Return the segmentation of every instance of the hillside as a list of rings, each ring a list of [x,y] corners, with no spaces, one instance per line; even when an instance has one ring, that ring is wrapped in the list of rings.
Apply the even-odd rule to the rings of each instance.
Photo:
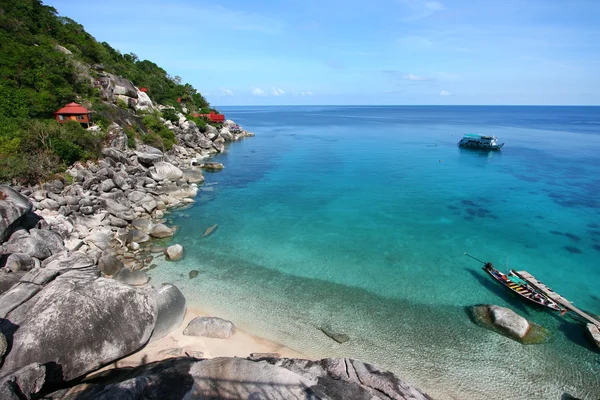
[[[41,0],[0,0],[0,181],[38,182],[65,170],[67,166],[76,161],[96,158],[108,138],[109,128],[114,121],[124,127],[132,145],[138,140],[167,150],[176,141],[175,137],[161,122],[160,117],[175,121],[179,112],[191,116],[196,112],[208,112],[210,103],[191,85],[181,83],[181,78],[173,77],[153,62],[139,59],[134,53],[122,54],[105,42],[100,43],[79,24],[70,18],[59,16],[55,8],[44,5]],[[87,131],[74,121],[59,125],[52,114],[69,102],[76,102],[90,109],[96,129]],[[169,107],[137,107],[137,88],[143,88],[154,103]],[[125,87],[125,92],[114,90],[115,86]],[[205,121],[195,119],[200,127]]]

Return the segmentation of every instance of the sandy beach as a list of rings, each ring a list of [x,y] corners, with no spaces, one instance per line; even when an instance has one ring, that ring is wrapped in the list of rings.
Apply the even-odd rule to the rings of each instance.
[[[229,357],[248,357],[253,353],[277,353],[280,357],[295,358],[308,358],[301,353],[293,350],[278,343],[254,336],[236,328],[236,332],[227,339],[219,339],[184,335],[183,331],[192,319],[202,316],[215,316],[196,308],[188,308],[184,320],[180,326],[165,337],[148,344],[141,350],[122,359],[104,368],[132,367],[169,358],[188,355],[193,357],[202,358]]]

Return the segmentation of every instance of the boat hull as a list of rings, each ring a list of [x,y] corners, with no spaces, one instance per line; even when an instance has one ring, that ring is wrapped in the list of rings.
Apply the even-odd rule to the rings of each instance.
[[[483,267],[484,270],[498,282],[521,297],[526,299],[538,305],[557,311],[564,311],[564,308],[552,300],[537,291],[529,285],[521,283],[515,279],[519,277],[514,277],[505,274],[492,267]]]

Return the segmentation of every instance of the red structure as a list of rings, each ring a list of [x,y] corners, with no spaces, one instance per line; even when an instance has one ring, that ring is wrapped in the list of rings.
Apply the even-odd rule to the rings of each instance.
[[[224,114],[218,114],[212,111],[208,114],[197,114],[199,113],[194,114],[194,117],[204,117],[208,118],[210,122],[224,122],[225,118]]]
[[[91,120],[89,110],[79,104],[73,102],[68,104],[54,113],[57,122],[62,123],[72,120],[80,123],[89,126]]]
[[[147,93],[148,89],[147,91],[147,88],[143,87],[139,89],[141,92]]]

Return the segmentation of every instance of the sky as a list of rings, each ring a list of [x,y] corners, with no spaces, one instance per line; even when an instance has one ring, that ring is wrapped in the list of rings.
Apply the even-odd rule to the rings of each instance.
[[[596,0],[285,0],[160,1],[152,0],[44,0],[44,4],[55,7],[61,15],[74,19],[98,40],[106,42],[123,53],[134,53],[141,59],[148,59],[195,87],[214,105],[458,105],[600,105],[600,1]]]

